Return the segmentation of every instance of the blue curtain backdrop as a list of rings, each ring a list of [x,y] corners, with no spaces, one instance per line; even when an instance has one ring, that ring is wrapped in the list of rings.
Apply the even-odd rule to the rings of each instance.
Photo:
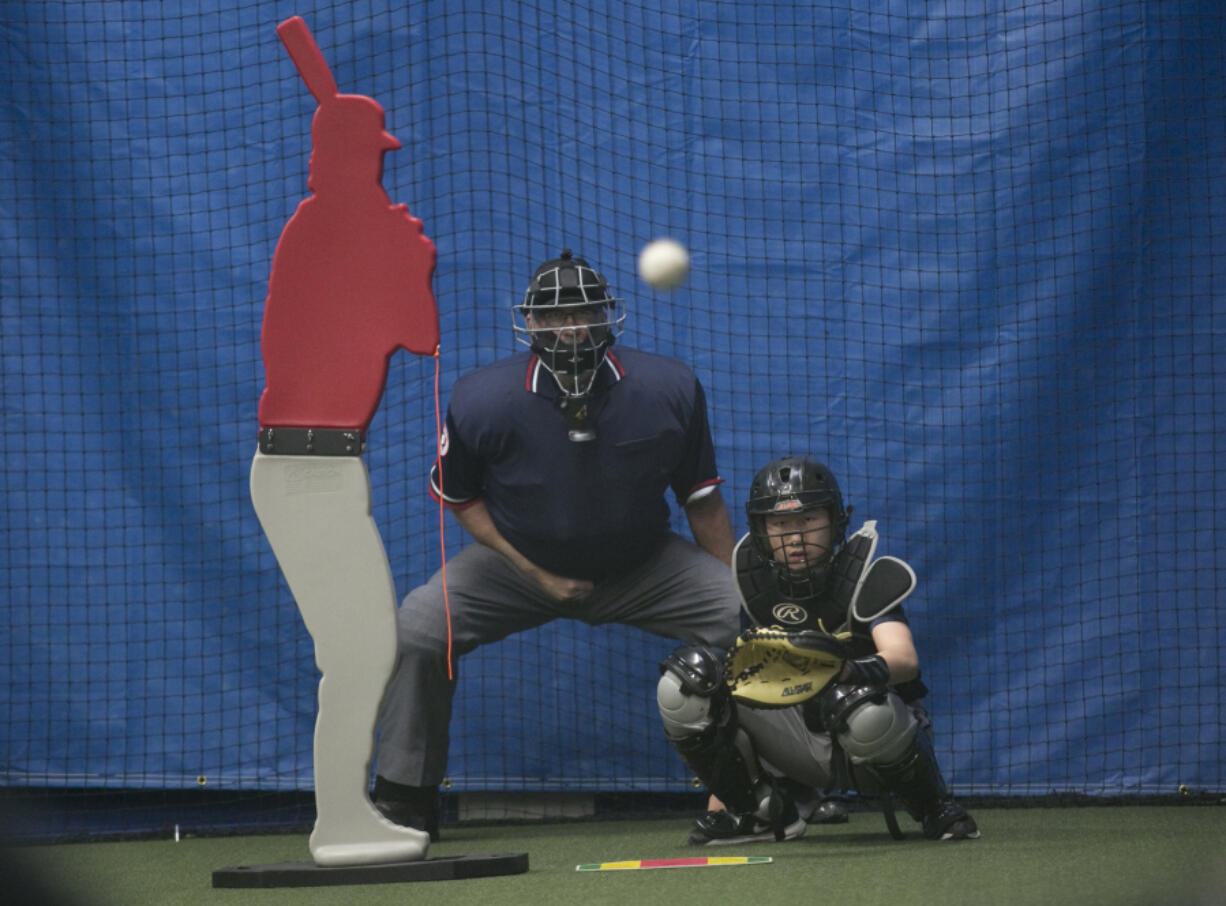
[[[253,514],[246,488],[263,380],[258,341],[269,264],[280,229],[305,193],[313,103],[273,30],[283,18],[304,16],[343,90],[377,98],[404,148],[387,156],[384,187],[423,220],[440,253],[435,288],[443,323],[442,398],[460,373],[514,351],[509,315],[535,265],[568,246],[595,262],[630,304],[626,343],[690,361],[707,388],[721,472],[735,525],[751,474],[774,454],[810,451],[834,466],[859,517],[878,519],[883,548],[915,565],[921,588],[907,606],[919,640],[943,764],[958,792],[1124,794],[1224,788],[1222,618],[1226,384],[1226,17],[1216,0],[714,2],[664,4],[503,0],[5,3],[0,18],[0,343],[3,351],[3,640],[0,644],[0,783],[10,786],[309,788],[316,676],[311,645]],[[688,777],[658,732],[652,690],[667,640],[565,621],[485,649],[462,662],[450,771],[454,789],[685,789]],[[397,356],[367,453],[379,520],[401,595],[439,565],[438,512],[424,492],[434,441],[433,362]],[[635,280],[634,259],[643,242],[662,234],[688,243],[696,269],[684,289],[660,295]],[[466,542],[452,524],[449,551]]]

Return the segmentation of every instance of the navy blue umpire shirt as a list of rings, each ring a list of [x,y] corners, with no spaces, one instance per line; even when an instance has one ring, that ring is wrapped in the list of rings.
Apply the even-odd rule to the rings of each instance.
[[[442,486],[440,491],[437,462],[430,475],[431,495],[457,510],[482,500],[501,535],[526,558],[556,575],[601,582],[642,564],[669,532],[669,508],[664,495],[669,486],[682,506],[710,491],[723,480],[717,475],[704,391],[691,369],[678,360],[619,346],[608,353],[599,370],[589,405],[595,440],[572,442],[560,407],[562,395],[552,375],[534,354],[526,352],[464,374],[453,386],[441,444]]]

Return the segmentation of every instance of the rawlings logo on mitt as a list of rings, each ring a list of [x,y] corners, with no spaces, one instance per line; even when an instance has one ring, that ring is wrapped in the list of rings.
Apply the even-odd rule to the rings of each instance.
[[[841,637],[815,630],[789,631],[754,627],[743,633],[726,655],[725,668],[726,682],[735,698],[752,707],[784,707],[799,703],[821,692],[840,673],[848,654]]]

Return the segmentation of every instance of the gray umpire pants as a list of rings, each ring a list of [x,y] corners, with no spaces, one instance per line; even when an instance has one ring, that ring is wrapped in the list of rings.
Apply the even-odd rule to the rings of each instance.
[[[647,562],[623,576],[597,585],[591,594],[576,602],[549,601],[541,589],[496,551],[474,542],[446,563],[447,593],[451,616],[453,653],[457,658],[478,647],[559,618],[572,618],[591,624],[622,623],[687,644],[705,644],[727,649],[739,630],[740,598],[730,568],[681,536],[672,534]],[[406,597],[398,612],[399,661],[384,698],[377,755],[377,773],[393,782],[417,786],[436,786],[446,774],[454,679],[448,680],[446,661],[447,633],[441,570]]]

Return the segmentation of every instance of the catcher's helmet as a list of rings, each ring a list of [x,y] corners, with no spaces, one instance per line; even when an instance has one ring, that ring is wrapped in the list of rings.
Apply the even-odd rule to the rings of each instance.
[[[612,295],[606,280],[582,258],[575,257],[568,248],[557,258],[545,262],[536,269],[522,301],[513,311],[513,325],[518,339],[533,350],[567,393],[578,395],[588,392],[607,350],[621,333],[625,317],[623,300]]]
[[[843,542],[850,511],[845,508],[838,482],[831,470],[821,462],[803,456],[786,456],[769,463],[757,473],[751,484],[746,510],[750,526],[751,540],[758,553],[774,566],[779,577],[795,585],[798,580],[812,585],[815,592],[819,586],[814,583],[824,581],[834,551]],[[831,550],[809,566],[806,577],[799,577],[774,561],[771,541],[766,531],[765,517],[771,515],[790,515],[820,508],[826,509],[830,516],[832,529]]]

